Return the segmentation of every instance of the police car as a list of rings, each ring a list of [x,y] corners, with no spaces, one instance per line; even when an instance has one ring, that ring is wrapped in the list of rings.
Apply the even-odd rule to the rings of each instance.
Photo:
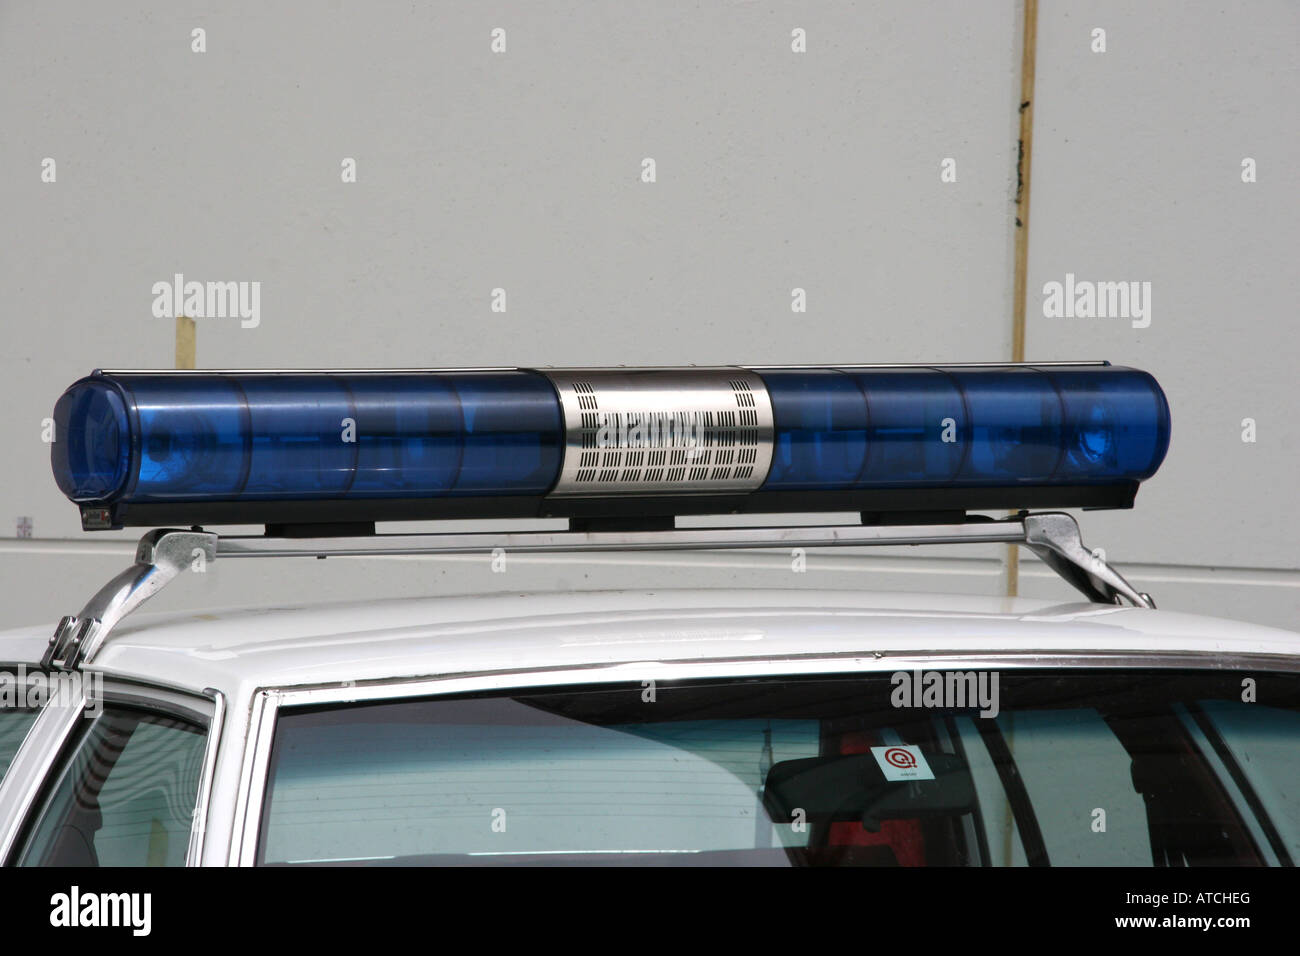
[[[0,775],[0,858],[8,865],[1041,865],[1290,865],[1300,853],[1300,656],[1290,632],[1164,611],[1084,545],[1069,508],[1126,508],[1166,454],[1171,419],[1164,395],[1149,374],[1098,362],[1023,365],[165,372],[97,372],[68,388],[55,409],[54,477],[90,530],[146,526],[134,563],[54,628],[19,629],[0,636]],[[1080,592],[1078,602],[809,590],[672,590],[457,597],[155,616],[135,609],[194,567],[265,558],[267,575],[296,573],[293,558],[437,554],[844,547],[1008,542],[1029,548]],[[562,530],[440,531],[440,518],[567,519]],[[375,522],[429,520],[421,533],[379,534]],[[214,527],[263,524],[264,535],[227,535]],[[729,516],[772,515],[760,526]]]

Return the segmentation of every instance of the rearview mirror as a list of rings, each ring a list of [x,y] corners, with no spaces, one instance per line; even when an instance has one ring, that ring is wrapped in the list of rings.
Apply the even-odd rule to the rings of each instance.
[[[880,820],[959,815],[974,810],[975,794],[968,767],[958,755],[927,753],[925,758],[935,779],[888,781],[874,755],[865,753],[823,756],[778,762],[771,767],[766,779],[763,794],[764,807],[774,823],[790,822],[800,810],[807,822],[820,823],[860,820],[867,829],[876,830]]]

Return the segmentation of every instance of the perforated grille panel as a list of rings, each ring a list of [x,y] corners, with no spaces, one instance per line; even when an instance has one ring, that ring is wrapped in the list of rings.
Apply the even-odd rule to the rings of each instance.
[[[558,390],[564,411],[566,434],[565,458],[555,495],[615,494],[734,493],[756,490],[767,476],[772,454],[772,416],[770,400],[760,377],[746,370],[730,368],[695,369],[575,370],[544,370]]]

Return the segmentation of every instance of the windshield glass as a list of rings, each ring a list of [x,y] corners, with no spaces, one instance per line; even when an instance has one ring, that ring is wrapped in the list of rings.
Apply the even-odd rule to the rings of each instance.
[[[262,863],[540,863],[708,865],[1162,865],[1288,863],[1300,856],[1300,682],[1288,675],[1257,675],[1256,699],[1244,700],[1240,677],[1199,672],[905,672],[864,676],[618,685],[284,710],[277,723],[258,854]]]
[[[94,717],[79,722],[78,737],[65,758],[59,774],[32,821],[18,864],[24,866],[183,866],[192,830],[206,732],[186,720],[110,703]]]
[[[39,709],[31,707],[0,706],[0,780],[3,780],[14,757],[39,713]]]

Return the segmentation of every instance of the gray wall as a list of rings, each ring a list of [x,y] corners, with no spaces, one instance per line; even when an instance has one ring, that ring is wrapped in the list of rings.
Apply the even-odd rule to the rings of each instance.
[[[0,190],[4,350],[0,421],[0,624],[48,621],[72,611],[126,559],[135,534],[85,535],[52,481],[40,426],[63,387],[95,367],[171,367],[175,324],[151,315],[152,285],[182,271],[189,279],[260,281],[261,325],[245,330],[236,319],[199,320],[199,367],[752,363],[1000,360],[1010,356],[1021,8],[1016,2],[949,3],[439,3],[7,4],[0,8]],[[1164,606],[1300,628],[1295,401],[1298,188],[1295,174],[1298,7],[1287,0],[1247,3],[1044,3],[1040,15],[1027,341],[1029,359],[1103,358],[1152,370],[1170,394],[1175,434],[1165,469],[1142,489],[1135,512],[1087,515],[1084,534]],[[802,576],[780,555],[512,560],[502,576],[481,559],[222,564],[163,595],[160,609],[421,593],[678,584],[858,587],[1003,593],[1000,549],[812,557]],[[1070,271],[1082,279],[1151,281],[1153,321],[1043,318],[1041,287]],[[1071,592],[1026,557],[1021,592],[1070,598]],[[808,314],[790,313],[791,288],[807,289]],[[357,159],[358,183],[341,183],[342,158]],[[507,29],[507,53],[490,52],[492,28]],[[808,53],[790,52],[794,27],[808,31]],[[656,159],[658,182],[639,181],[642,158]],[[507,289],[508,312],[490,311],[493,288]],[[957,159],[957,182],[939,181],[944,157]],[[1241,182],[1242,158],[1257,160],[1258,182]],[[207,53],[191,52],[193,28],[206,29]],[[1106,29],[1107,52],[1091,52],[1093,27]],[[57,160],[57,182],[41,182],[43,158]],[[1257,420],[1257,442],[1240,441],[1245,417]],[[31,518],[33,538],[16,538],[18,517]]]

